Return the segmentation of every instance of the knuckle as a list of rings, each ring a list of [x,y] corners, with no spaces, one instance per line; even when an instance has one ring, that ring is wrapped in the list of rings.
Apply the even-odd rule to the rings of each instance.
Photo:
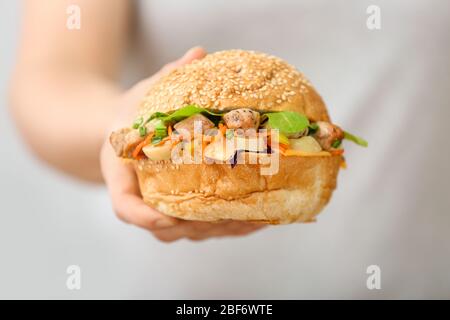
[[[121,210],[114,209],[114,212],[117,218],[123,222],[128,223],[128,219],[127,221],[126,216]]]
[[[153,231],[158,231],[158,230],[166,232],[171,228],[177,225],[178,223],[177,221],[173,221],[172,219],[165,216],[161,216],[160,214],[154,214],[148,217],[147,216],[145,223],[147,228]]]
[[[152,231],[157,230],[158,228],[158,219],[151,217],[152,218],[148,218],[148,220],[146,222],[147,228]]]
[[[201,241],[206,239],[207,238],[202,236],[196,235],[190,235],[192,236],[188,236],[188,239],[192,241],[197,241],[195,242]]]
[[[169,228],[174,226],[174,225],[171,221],[167,221],[164,217],[154,216],[150,217],[148,217],[145,223],[147,228],[153,231],[162,230]]]
[[[153,232],[153,235],[160,241],[166,243],[171,243],[179,239],[171,235],[164,232]]]
[[[239,235],[242,236],[250,234],[256,231],[256,229],[242,229],[244,230],[240,230],[235,233],[235,234],[239,236]]]

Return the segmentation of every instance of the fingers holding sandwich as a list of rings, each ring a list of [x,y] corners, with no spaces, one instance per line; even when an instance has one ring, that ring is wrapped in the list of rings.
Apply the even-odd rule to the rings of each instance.
[[[136,178],[133,168],[126,164],[115,156],[113,149],[109,145],[109,143],[105,143],[101,153],[101,162],[102,172],[112,200],[113,209],[118,217],[125,222],[133,224],[151,231],[170,226],[177,225],[177,219],[166,216],[146,205],[142,200]]]
[[[129,123],[134,119],[139,103],[150,87],[163,76],[169,73],[178,67],[190,63],[195,60],[201,59],[207,55],[206,51],[200,47],[194,47],[189,50],[179,59],[169,63],[162,67],[158,72],[151,76],[138,82],[124,94],[121,100],[118,104],[118,110],[115,118],[111,126],[107,132],[108,137],[110,135],[111,131],[125,126],[129,126]]]
[[[115,154],[109,142],[107,140],[102,147],[101,156],[101,162],[102,172],[107,186],[111,195],[114,209],[118,217],[126,222],[131,223],[149,230],[155,230],[159,228],[165,228],[176,224],[177,219],[168,217],[149,207],[144,203],[140,195],[137,180],[134,170],[129,165],[125,165]],[[186,52],[181,58],[164,66],[161,70],[151,77],[141,81],[125,93],[119,103],[118,115],[112,125],[113,129],[119,127],[130,118],[135,115],[137,106],[139,101],[151,85],[161,77],[178,67],[204,57],[206,53],[204,49],[200,47],[194,47]]]
[[[144,96],[149,87],[160,78],[165,75],[169,73],[175,69],[186,64],[188,64],[195,60],[201,59],[205,57],[207,53],[202,47],[194,47],[190,49],[180,58],[163,66],[159,71],[152,76],[143,80],[138,83],[130,90],[137,99],[137,103]],[[136,105],[132,106],[136,108]],[[133,117],[135,114],[133,112]]]
[[[166,242],[172,242],[184,238],[195,241],[205,240],[211,238],[224,237],[243,236],[254,232],[267,226],[266,225],[254,223],[235,221],[226,221],[213,223],[207,222],[199,222],[179,220],[177,226],[157,230],[153,232],[154,236],[161,241]]]
[[[227,222],[213,223],[185,221],[170,217],[163,214],[145,204],[141,197],[135,172],[131,166],[126,164],[117,157],[110,143],[106,141],[102,147],[101,156],[101,162],[102,172],[112,200],[113,208],[119,218],[123,221],[151,231],[161,241],[169,242],[184,238],[195,240],[201,240],[212,237],[244,235],[259,229],[264,226],[245,222]],[[118,116],[112,125],[113,129],[121,126],[134,116],[139,101],[151,85],[161,77],[176,68],[197,59],[202,59],[206,54],[205,50],[199,47],[191,49],[181,58],[164,66],[158,73],[140,82],[124,94],[119,104]]]
[[[175,69],[186,64],[190,63],[195,60],[204,58],[206,56],[207,52],[201,47],[197,46],[190,49],[179,59],[170,63],[166,64],[156,75],[157,76],[161,76],[165,75]]]

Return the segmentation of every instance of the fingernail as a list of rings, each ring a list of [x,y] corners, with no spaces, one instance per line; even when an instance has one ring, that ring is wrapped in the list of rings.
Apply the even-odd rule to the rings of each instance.
[[[198,50],[203,50],[201,51],[205,50],[200,46],[196,46],[191,48],[186,52],[185,57],[190,55],[194,53],[194,52]]]

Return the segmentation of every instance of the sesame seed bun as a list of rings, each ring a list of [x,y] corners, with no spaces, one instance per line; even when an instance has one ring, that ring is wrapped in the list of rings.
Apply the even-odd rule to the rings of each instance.
[[[204,108],[222,111],[245,107],[261,111],[295,111],[303,114],[313,121],[330,121],[324,102],[306,78],[299,71],[279,58],[262,53],[239,50],[230,50],[209,54],[205,58],[176,69],[162,78],[151,87],[140,106],[140,114],[147,116],[157,111],[162,112],[169,112],[190,104],[195,104]]]
[[[280,156],[278,173],[268,176],[262,175],[260,164],[239,164],[233,168],[226,164],[186,164],[176,165],[168,161],[156,163],[149,160],[133,161],[144,201],[151,206],[168,215],[188,220],[209,221],[232,220],[255,221],[273,224],[314,221],[316,216],[329,200],[334,189],[340,165],[342,160],[341,156]],[[177,69],[162,78],[151,87],[140,106],[140,115],[147,116],[155,112],[169,112],[190,104],[194,104],[214,110],[228,110],[246,107],[261,111],[294,111],[306,115],[311,121],[330,121],[324,102],[306,78],[294,68],[280,59],[266,54],[239,50],[231,50],[211,54],[202,59]]]
[[[275,224],[283,224],[297,222],[310,222],[315,221],[315,217],[330,199],[332,192],[336,186],[336,180],[341,160],[341,156],[295,157],[287,157],[281,156],[277,175],[261,176],[260,165],[240,164],[231,169],[231,165],[219,164],[186,164],[176,165],[168,163],[152,163],[146,160],[135,162],[135,168],[139,179],[140,187],[144,201],[152,207],[170,216],[188,220],[206,221],[235,220],[250,221]]]

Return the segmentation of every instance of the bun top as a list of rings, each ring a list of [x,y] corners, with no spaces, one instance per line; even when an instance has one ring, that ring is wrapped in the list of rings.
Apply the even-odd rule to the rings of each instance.
[[[162,112],[169,112],[190,104],[195,104],[204,108],[221,111],[245,107],[261,111],[293,111],[304,114],[313,121],[330,121],[324,102],[306,78],[298,70],[279,58],[262,53],[252,51],[236,50],[228,50],[210,54],[200,60],[196,60],[189,64],[178,68],[164,76],[151,87],[141,104],[138,112],[142,115],[147,116],[157,111]]]

